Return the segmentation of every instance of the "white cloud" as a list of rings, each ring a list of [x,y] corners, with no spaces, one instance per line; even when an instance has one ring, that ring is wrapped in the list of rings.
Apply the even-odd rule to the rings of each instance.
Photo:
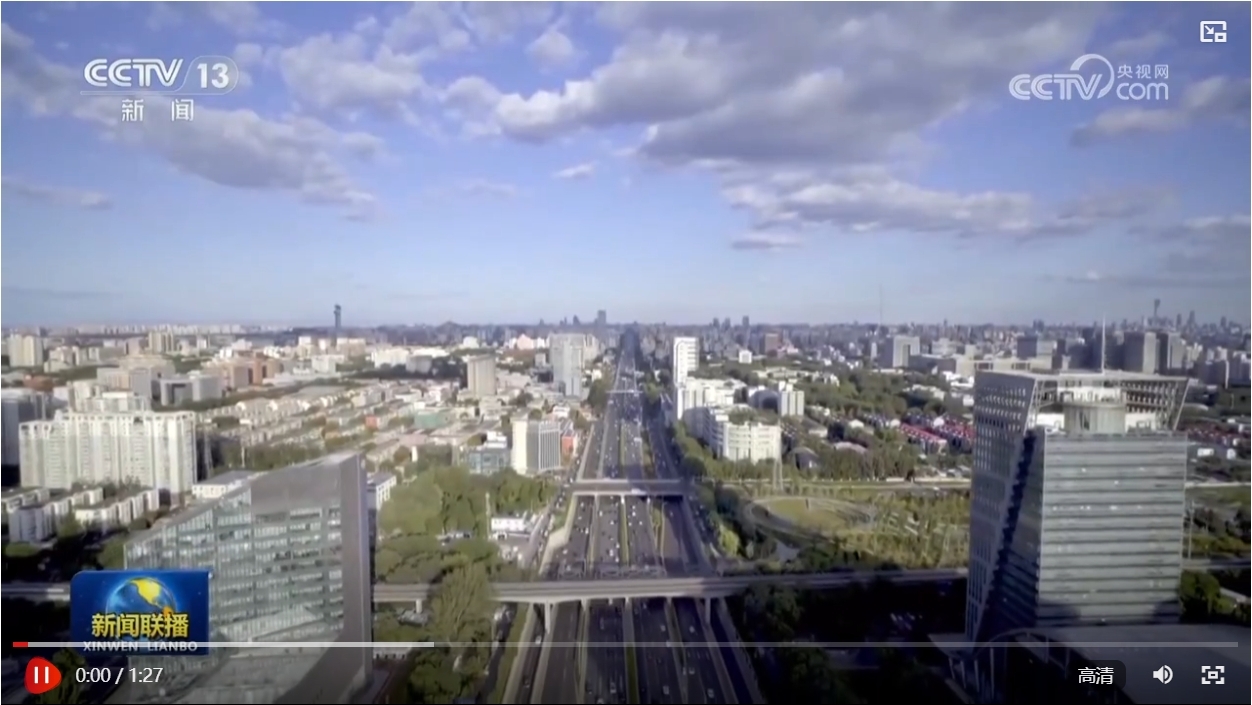
[[[731,248],[739,250],[752,250],[775,251],[795,248],[800,246],[804,243],[798,236],[788,233],[758,232],[751,232],[731,240]]]
[[[157,31],[183,26],[190,22],[206,20],[239,36],[260,36],[277,35],[283,32],[283,25],[277,21],[267,18],[256,3],[244,1],[216,1],[212,2],[184,3],[156,2],[148,4],[149,13],[146,24],[150,30]]]
[[[1248,117],[1252,107],[1252,83],[1246,78],[1215,76],[1189,86],[1178,101],[1174,101],[1150,108],[1134,105],[1110,109],[1098,115],[1095,120],[1076,129],[1071,137],[1073,144],[1083,146],[1107,139],[1138,134],[1175,131],[1199,122],[1226,122],[1244,127],[1248,126]]]
[[[712,159],[765,164],[881,160],[916,139],[916,132],[964,109],[980,94],[1002,91],[1005,66],[1032,66],[1072,56],[1085,45],[1099,10],[1079,5],[1016,5],[1006,13],[1001,6],[792,4],[628,3],[601,6],[600,21],[627,37],[608,62],[557,90],[502,94],[492,114],[504,134],[520,140],[543,141],[589,128],[636,125],[650,128],[640,154],[650,159],[679,165]]]
[[[552,18],[556,9],[553,4],[544,2],[507,2],[468,2],[463,5],[464,19],[465,23],[477,37],[486,42],[497,43],[509,41],[518,33],[526,29],[546,25]]]
[[[568,167],[558,171],[553,174],[554,178],[569,180],[578,180],[590,178],[594,175],[597,166],[595,162],[588,162]]]
[[[1174,43],[1170,36],[1160,31],[1150,31],[1144,34],[1115,42],[1107,49],[1101,53],[1114,62],[1119,61],[1135,62],[1150,58],[1162,49]]]
[[[852,233],[899,231],[965,236],[1032,237],[1083,233],[1102,223],[1138,215],[1121,203],[1055,205],[1039,202],[1029,193],[998,191],[963,193],[910,184],[893,165],[907,164],[928,153],[925,132],[983,100],[1004,99],[1005,75],[1069,60],[1083,50],[1103,10],[1089,5],[1014,5],[1010,10],[982,5],[888,5],[708,3],[621,3],[598,6],[598,21],[623,39],[607,61],[563,85],[526,94],[502,90],[480,76],[463,77],[440,94],[470,134],[501,136],[523,142],[546,143],[586,131],[638,126],[644,139],[625,152],[634,158],[670,167],[698,169],[716,175],[730,204],[754,214],[754,227],[768,230],[821,228]]]
[[[555,68],[571,64],[577,57],[577,51],[571,39],[562,31],[554,27],[550,27],[527,47],[527,54],[538,64],[544,68]]]
[[[1247,214],[1198,218],[1173,225],[1139,228],[1134,231],[1144,238],[1143,246],[1156,253],[1148,259],[1146,270],[1117,272],[1089,271],[1082,274],[1052,275],[1049,279],[1071,284],[1120,288],[1183,289],[1214,290],[1228,301],[1247,298],[1247,292],[1252,286],[1252,273],[1247,264],[1252,258],[1252,220]]]
[[[76,207],[86,209],[105,209],[112,206],[112,201],[108,196],[99,192],[57,187],[34,183],[16,177],[4,176],[2,180],[3,189],[16,196],[30,200],[58,205]]]
[[[36,114],[68,116],[89,124],[110,139],[158,154],[179,170],[231,188],[288,192],[306,203],[335,206],[356,219],[368,217],[375,209],[375,197],[357,186],[342,162],[343,157],[370,159],[381,151],[381,140],[364,132],[340,132],[312,118],[289,116],[279,120],[268,119],[251,110],[222,110],[198,105],[194,121],[176,123],[166,120],[147,120],[141,124],[121,123],[117,99],[106,97],[84,98],[78,94],[78,72],[38,56],[30,39],[3,24],[2,51],[3,97],[7,107],[21,108]],[[169,97],[152,95],[144,97],[146,111],[151,115],[169,114]]]
[[[1163,201],[1157,190],[1130,191],[1086,196],[1073,203],[1050,206],[1023,192],[999,192],[963,193],[926,188],[900,180],[886,169],[868,167],[843,170],[758,172],[733,170],[722,172],[724,197],[732,206],[751,212],[759,228],[823,229],[844,233],[910,232],[964,237],[993,236],[1023,239],[1046,236],[1076,235],[1113,220],[1129,220],[1146,214]]]
[[[420,60],[417,54],[398,54],[384,44],[373,51],[361,36],[351,33],[336,37],[326,34],[311,37],[299,45],[281,50],[277,59],[279,69],[293,97],[302,105],[322,111],[349,111],[365,109],[387,116],[416,122],[416,117],[407,102],[429,90],[419,70]]]
[[[481,196],[508,199],[517,198],[522,192],[516,185],[488,179],[467,179],[455,183],[446,193],[451,193],[470,196]]]

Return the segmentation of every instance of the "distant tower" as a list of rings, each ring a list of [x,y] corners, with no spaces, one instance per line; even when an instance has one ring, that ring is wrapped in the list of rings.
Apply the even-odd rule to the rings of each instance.
[[[340,304],[335,304],[333,309],[334,319],[334,336],[337,341],[340,336],[342,311]]]
[[[1161,304],[1161,300],[1158,298],[1154,299],[1153,306],[1153,322],[1158,321],[1159,319],[1159,313]]]

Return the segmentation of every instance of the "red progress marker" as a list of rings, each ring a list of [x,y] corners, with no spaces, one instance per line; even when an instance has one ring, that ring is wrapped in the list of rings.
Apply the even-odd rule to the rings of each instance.
[[[13,648],[28,648],[28,642],[13,642]]]

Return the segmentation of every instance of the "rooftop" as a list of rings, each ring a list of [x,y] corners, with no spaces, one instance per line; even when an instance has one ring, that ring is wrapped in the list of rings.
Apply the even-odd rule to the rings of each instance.
[[[215,486],[219,485],[223,486],[250,480],[259,474],[258,472],[242,469],[235,469],[197,483],[195,484],[202,485]]]
[[[394,474],[387,472],[376,472],[369,475],[368,480],[368,485],[375,486],[396,479]]]
[[[1167,376],[1150,373],[1144,373],[1110,369],[1102,371],[1091,370],[1012,370],[996,370],[978,371],[979,375],[987,374],[1019,376],[1039,381],[1070,380],[1090,381],[1094,382],[1101,381],[1186,382],[1188,378]]]

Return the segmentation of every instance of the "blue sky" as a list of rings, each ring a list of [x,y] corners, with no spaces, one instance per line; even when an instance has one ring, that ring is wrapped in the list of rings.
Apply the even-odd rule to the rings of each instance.
[[[5,10],[3,32],[3,322],[15,323],[191,322],[324,323],[338,301],[348,323],[530,322],[608,309],[611,320],[700,322],[719,317],[805,322],[877,320],[881,287],[887,321],[1072,321],[1143,316],[1160,297],[1163,311],[1247,320],[1250,306],[1249,8],[1248,4],[754,4],[603,4],[223,3],[22,3]],[[192,58],[208,54],[232,56],[243,76],[230,95],[198,98],[193,122],[170,122],[166,97],[148,96],[143,124],[121,123],[120,96],[82,96],[84,64],[96,58]],[[1065,72],[1083,53],[1100,53],[1114,66],[1168,66],[1169,100],[1017,100],[1008,91],[1013,76]],[[1201,43],[1200,20],[1226,20],[1226,43]]]

